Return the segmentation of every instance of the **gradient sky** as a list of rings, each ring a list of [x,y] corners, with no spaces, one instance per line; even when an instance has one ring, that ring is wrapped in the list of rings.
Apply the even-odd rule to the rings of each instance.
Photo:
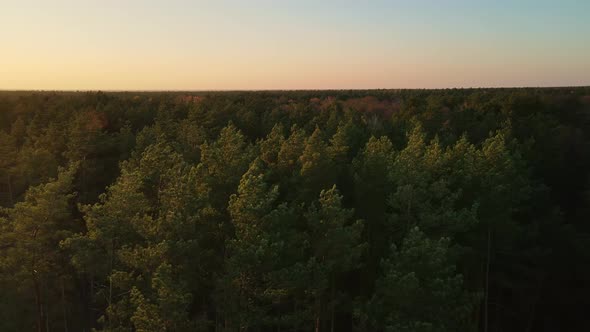
[[[590,0],[443,0],[385,1],[279,0],[207,1],[103,0],[99,1],[27,0],[0,0],[0,89],[91,90],[177,90],[411,88],[590,85]]]

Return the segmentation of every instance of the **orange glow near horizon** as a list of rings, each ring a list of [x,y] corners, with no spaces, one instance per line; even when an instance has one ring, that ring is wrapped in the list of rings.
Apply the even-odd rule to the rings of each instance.
[[[0,15],[0,35],[4,44],[0,54],[0,90],[218,90],[420,88],[590,85],[590,43],[581,40],[590,34],[590,24],[580,13],[587,5],[566,4],[556,8],[524,7],[505,9],[501,7],[467,6],[465,1],[452,1],[448,9],[440,9],[434,1],[419,0],[433,7],[430,11],[393,1],[365,5],[328,1],[330,6],[309,1],[287,2],[282,6],[259,0],[247,6],[242,2],[223,1],[219,3],[174,1],[78,2],[60,0],[54,3],[27,1],[8,4]],[[544,26],[549,17],[555,25]]]

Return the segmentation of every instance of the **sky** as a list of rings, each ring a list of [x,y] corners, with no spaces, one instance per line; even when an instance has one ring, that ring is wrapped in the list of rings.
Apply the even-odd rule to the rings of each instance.
[[[0,90],[242,90],[496,87],[590,85],[590,1],[586,0],[388,0],[341,1],[329,0],[236,0],[194,1],[116,0],[87,1],[43,0],[0,0]]]

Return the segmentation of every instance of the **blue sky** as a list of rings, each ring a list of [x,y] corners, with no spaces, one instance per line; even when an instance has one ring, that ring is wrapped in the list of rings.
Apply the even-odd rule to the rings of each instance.
[[[428,88],[453,87],[590,85],[590,1],[528,1],[466,1],[462,0],[372,1],[262,1],[162,1],[146,0],[111,1],[12,1],[0,0],[0,39],[3,43],[0,59],[0,89],[66,89],[147,90],[380,88]]]

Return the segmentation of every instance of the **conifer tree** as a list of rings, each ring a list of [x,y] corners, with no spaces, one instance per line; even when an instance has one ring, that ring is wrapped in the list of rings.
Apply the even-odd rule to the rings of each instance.
[[[328,151],[328,146],[324,141],[322,137],[322,132],[317,126],[313,133],[306,140],[304,149],[299,159],[301,165],[300,176],[302,181],[299,190],[301,192],[300,197],[303,201],[311,201],[322,189],[328,189],[336,183],[338,174],[334,172],[334,163]]]
[[[230,197],[229,210],[235,230],[235,238],[229,242],[229,258],[226,262],[226,275],[220,285],[222,306],[225,310],[226,319],[236,328],[253,328],[274,327],[287,329],[302,326],[305,318],[301,308],[294,309],[295,303],[303,303],[302,293],[305,283],[300,277],[305,277],[304,264],[305,237],[297,228],[297,219],[296,211],[285,204],[278,205],[278,187],[267,185],[263,161],[256,159],[242,178],[237,193]]]
[[[371,137],[364,148],[353,161],[354,198],[357,215],[363,219],[365,224],[364,231],[364,238],[368,246],[366,261],[363,271],[362,286],[364,294],[370,293],[377,275],[380,262],[388,253],[391,239],[391,229],[389,221],[389,214],[387,201],[394,188],[389,176],[389,172],[394,156],[393,145],[387,137],[376,138]]]
[[[189,316],[199,313],[188,309],[205,310],[204,304],[194,300],[195,295],[208,296],[203,284],[194,284],[196,280],[205,281],[212,271],[202,271],[207,267],[213,269],[209,262],[206,241],[201,241],[204,236],[211,235],[211,227],[200,222],[205,207],[200,200],[192,170],[168,144],[160,143],[146,148],[139,160],[131,160],[123,165],[123,174],[101,199],[101,203],[83,208],[89,233],[75,236],[64,242],[64,246],[74,252],[73,261],[80,271],[99,281],[96,293],[98,303],[105,302],[107,314],[101,319],[106,331],[132,327],[143,331],[171,330],[189,330],[200,326],[199,320],[190,321]],[[195,266],[193,262],[202,262],[203,266]]]
[[[309,304],[314,308],[315,330],[319,331],[326,323],[330,322],[330,331],[334,330],[338,303],[337,299],[340,295],[339,283],[345,274],[358,267],[364,245],[361,241],[361,237],[363,225],[361,220],[355,220],[353,211],[342,206],[342,197],[334,185],[331,189],[321,191],[317,204],[312,205],[307,212],[306,217],[308,223],[311,248],[311,256],[309,262],[309,269],[311,273],[311,284],[308,289],[314,302]]]
[[[26,193],[24,201],[16,203],[12,208],[6,210],[6,218],[0,220],[0,274],[3,278],[9,276],[11,280],[1,280],[12,285],[23,298],[32,298],[34,301],[29,302],[30,308],[20,307],[22,311],[34,313],[36,331],[46,331],[52,328],[68,328],[68,307],[73,299],[66,299],[66,288],[71,289],[66,283],[70,277],[67,257],[59,248],[59,242],[73,232],[78,231],[80,226],[76,221],[73,212],[72,200],[74,194],[73,184],[78,165],[72,164],[68,169],[60,169],[58,178],[44,184],[29,188]],[[57,305],[61,306],[60,310],[55,310]]]
[[[408,233],[399,249],[394,245],[388,258],[382,262],[383,274],[377,281],[375,293],[370,301],[364,318],[368,321],[365,329],[402,332],[467,331],[474,331],[477,327],[469,320],[477,294],[470,294],[463,289],[462,276],[455,271],[454,265],[449,256],[449,239],[430,240],[417,228],[413,228]]]

